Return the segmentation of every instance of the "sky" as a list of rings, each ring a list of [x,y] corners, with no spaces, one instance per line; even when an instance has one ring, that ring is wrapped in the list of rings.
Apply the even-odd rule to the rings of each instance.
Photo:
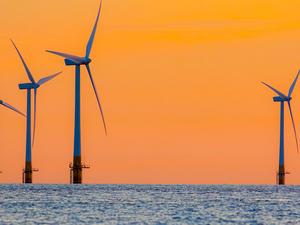
[[[182,1],[132,0],[104,0],[99,25],[91,54],[92,61],[91,66],[96,84],[101,97],[109,133],[105,136],[96,100],[87,73],[82,72],[82,156],[85,163],[92,167],[84,172],[85,183],[190,184],[273,184],[278,167],[279,135],[279,104],[272,101],[274,94],[259,82],[266,81],[286,94],[300,67],[300,28],[299,1],[292,0],[285,4],[281,1],[191,0]],[[65,67],[62,59],[44,51],[48,49],[83,55],[97,12],[99,0],[79,1],[1,0],[0,65],[1,71],[0,98],[26,112],[26,92],[18,89],[18,83],[28,81],[25,71],[9,39],[13,39],[22,53],[36,80],[44,76],[63,70],[61,75],[39,89],[38,98],[36,141],[33,151],[33,167],[40,170],[34,174],[33,183],[69,183],[69,164],[72,160],[73,150],[74,94],[74,67]],[[0,138],[1,144],[0,183],[20,183],[25,159],[25,119],[0,106]],[[297,152],[290,119],[286,109],[286,146],[286,170],[292,173],[285,178],[288,184],[300,184],[300,156]],[[295,88],[292,104],[297,129],[300,135],[300,86]]]

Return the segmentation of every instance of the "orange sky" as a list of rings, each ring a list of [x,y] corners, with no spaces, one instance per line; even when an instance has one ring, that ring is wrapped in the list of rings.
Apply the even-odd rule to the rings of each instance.
[[[300,66],[300,16],[298,12],[300,2],[295,0],[285,4],[281,1],[190,0],[182,1],[125,0],[104,0],[102,13],[91,56],[93,60],[91,66],[96,84],[101,95],[110,135],[105,136],[96,101],[86,72],[82,72],[82,151],[84,161],[92,166],[84,174],[84,183],[197,183],[274,184],[278,163],[279,119],[279,105],[272,102],[273,93],[260,84],[263,79],[286,93]],[[33,152],[33,166],[41,171],[34,174],[34,183],[69,183],[68,163],[72,160],[73,148],[74,86],[74,68],[64,66],[62,59],[46,53],[45,48],[82,55],[96,16],[99,0],[84,1],[76,0],[69,1],[1,0],[0,5],[0,50],[1,67],[0,97],[25,112],[26,93],[17,89],[18,82],[27,82],[27,77],[19,59],[9,40],[13,38],[23,55],[36,79],[60,70],[64,73],[40,89],[38,98],[37,131],[36,142]],[[0,176],[0,181],[5,183],[20,182],[25,155],[25,119],[1,107],[0,135],[1,147],[0,170],[4,171]],[[300,184],[300,155],[297,155],[289,116],[286,110],[286,169],[293,174],[287,176],[287,184]],[[300,134],[300,87],[296,87],[293,102],[296,125]]]

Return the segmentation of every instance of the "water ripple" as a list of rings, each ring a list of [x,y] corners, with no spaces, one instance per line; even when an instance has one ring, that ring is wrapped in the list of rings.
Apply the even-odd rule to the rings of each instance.
[[[300,224],[300,187],[296,186],[257,186],[203,185],[0,185],[0,224],[158,224],[255,224]]]

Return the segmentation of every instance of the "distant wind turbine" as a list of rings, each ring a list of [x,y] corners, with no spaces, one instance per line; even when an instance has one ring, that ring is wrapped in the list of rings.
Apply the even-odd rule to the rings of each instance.
[[[20,83],[19,85],[19,89],[23,90],[27,90],[27,117],[26,138],[26,155],[25,168],[23,171],[23,183],[32,183],[32,172],[37,171],[36,169],[32,169],[32,158],[31,156],[32,144],[34,144],[35,135],[36,119],[36,110],[37,90],[38,88],[45,83],[51,80],[61,73],[61,72],[56,73],[52,75],[45,77],[41,79],[37,82],[34,80],[33,76],[23,58],[20,52],[13,41],[11,39],[11,41],[15,48],[21,60],[26,72],[28,77],[31,82],[29,83]],[[31,92],[32,88],[34,91],[34,116],[33,135],[33,139],[31,142]]]
[[[74,138],[74,151],[73,164],[74,165],[70,164],[71,174],[71,183],[82,183],[82,168],[88,168],[88,166],[83,165],[81,162],[81,145],[80,110],[80,69],[81,65],[85,66],[90,78],[91,83],[97,100],[98,106],[100,111],[105,132],[107,135],[107,130],[103,112],[100,102],[100,100],[89,65],[91,63],[90,54],[92,47],[101,11],[102,2],[101,0],[95,23],[91,34],[86,47],[86,53],[84,57],[77,56],[65,53],[58,52],[54,51],[46,50],[47,52],[63,57],[65,62],[65,66],[75,66],[75,115]]]
[[[276,102],[280,102],[280,137],[279,158],[279,170],[277,174],[277,182],[280,186],[285,184],[285,175],[288,173],[285,171],[284,160],[284,102],[287,102],[292,122],[295,138],[298,153],[299,153],[298,142],[297,134],[293,116],[291,105],[290,101],[292,100],[292,94],[299,76],[300,75],[300,71],[299,71],[296,77],[291,85],[287,96],[270,85],[267,84],[263,82],[262,83],[269,88],[279,96],[277,96],[273,97],[273,101]]]

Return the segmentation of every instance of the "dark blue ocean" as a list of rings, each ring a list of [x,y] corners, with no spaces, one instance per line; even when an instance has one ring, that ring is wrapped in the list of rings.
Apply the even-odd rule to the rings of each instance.
[[[269,186],[189,185],[0,185],[0,224],[128,224],[289,224],[300,224],[300,186],[287,186],[283,187]]]

